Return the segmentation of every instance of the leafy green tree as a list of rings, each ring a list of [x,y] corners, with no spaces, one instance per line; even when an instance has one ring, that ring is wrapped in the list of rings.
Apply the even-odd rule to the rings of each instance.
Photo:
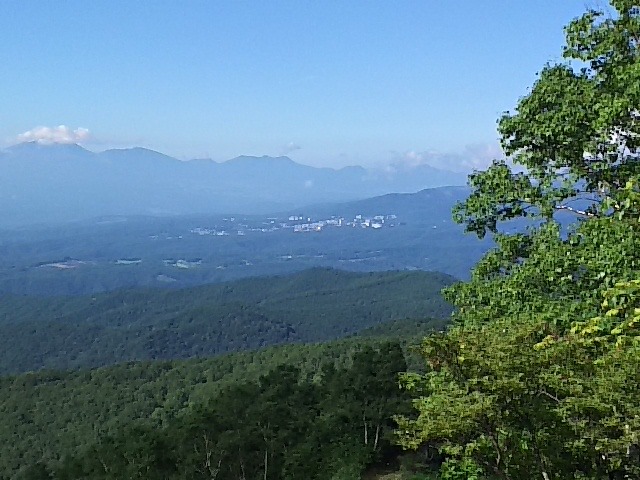
[[[425,375],[405,374],[403,384],[414,396],[415,415],[399,416],[398,440],[406,447],[437,449],[448,458],[442,468],[443,478],[568,478],[608,479],[639,478],[638,439],[640,432],[640,345],[637,326],[640,319],[640,160],[640,8],[629,0],[616,0],[608,13],[591,11],[567,25],[564,55],[575,64],[546,65],[530,93],[519,101],[516,112],[504,114],[498,123],[504,151],[519,171],[498,160],[488,170],[470,175],[471,195],[454,209],[454,218],[480,237],[494,232],[497,246],[478,263],[469,282],[457,284],[445,292],[456,308],[454,325],[447,333],[426,338],[420,351],[430,367]],[[529,227],[511,234],[500,229],[501,222],[527,218]],[[562,215],[573,214],[578,221],[567,229]]]
[[[398,343],[387,343],[382,345],[376,350],[371,347],[365,348],[354,356],[353,365],[347,375],[346,385],[353,399],[352,403],[359,408],[357,413],[362,427],[362,440],[365,445],[370,446],[374,453],[380,453],[382,437],[390,425],[391,416],[401,408],[402,399],[398,396],[397,377],[400,372],[406,371],[407,365],[401,348]]]
[[[176,472],[176,462],[168,440],[161,432],[151,428],[134,424],[126,427],[116,435],[106,437],[98,444],[90,448],[77,459],[71,459],[63,463],[58,470],[55,478],[66,479],[89,478],[109,480],[116,478],[145,479],[163,479],[170,478]]]
[[[41,462],[37,463],[29,466],[17,475],[18,480],[48,480],[52,478],[52,473],[47,466],[47,465]]]

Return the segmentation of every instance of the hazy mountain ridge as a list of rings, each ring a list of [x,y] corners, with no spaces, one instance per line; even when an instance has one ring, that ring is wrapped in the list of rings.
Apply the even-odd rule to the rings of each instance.
[[[155,151],[142,148],[116,149],[95,153],[76,145],[43,145],[35,143],[22,143],[0,152],[0,227],[71,221],[105,215],[169,215],[219,213],[266,213],[300,207],[315,203],[355,200],[393,192],[412,192],[429,187],[464,184],[466,176],[425,166],[404,171],[384,172],[366,169],[362,167],[318,168],[299,164],[287,157],[256,157],[242,156],[220,163],[209,160],[182,161]]]

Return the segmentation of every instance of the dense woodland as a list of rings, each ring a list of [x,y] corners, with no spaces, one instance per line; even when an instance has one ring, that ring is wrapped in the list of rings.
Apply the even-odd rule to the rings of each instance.
[[[75,478],[344,479],[373,478],[463,480],[619,480],[640,478],[640,8],[629,0],[612,0],[606,11],[589,11],[566,26],[565,63],[545,65],[529,93],[499,119],[498,128],[508,162],[496,160],[489,169],[470,175],[471,194],[453,209],[454,219],[480,238],[492,235],[496,246],[475,265],[470,280],[444,287],[444,296],[455,308],[447,329],[429,333],[413,319],[374,325],[361,336],[321,345],[293,345],[205,360],[138,363],[72,372],[39,372],[1,378],[3,429],[3,476],[26,479]],[[529,223],[527,230],[506,231],[500,225],[520,219]],[[55,417],[73,410],[80,420],[62,424]],[[576,220],[569,228],[559,222],[558,212],[570,213]],[[388,333],[396,327],[409,336],[393,339]],[[417,335],[423,335],[419,346],[407,347]]]
[[[201,357],[286,343],[320,342],[347,336],[388,321],[424,318],[447,319],[452,307],[441,297],[440,290],[454,281],[449,275],[427,272],[397,272],[355,273],[317,268],[286,276],[256,278],[179,290],[126,290],[89,296],[42,298],[26,296],[4,296],[0,305],[0,324],[4,333],[0,338],[0,373],[15,373],[45,368],[58,369],[98,367],[123,361]]]
[[[0,462],[0,478],[47,478],[45,471],[59,478],[211,478],[211,472],[203,471],[206,452],[201,442],[205,435],[217,453],[226,452],[227,457],[219,456],[208,466],[221,469],[219,478],[239,478],[238,469],[245,468],[247,478],[263,478],[264,448],[254,451],[264,435],[255,434],[269,425],[269,478],[330,478],[339,471],[352,472],[344,478],[354,478],[369,465],[392,463],[399,450],[391,444],[392,415],[400,411],[408,412],[409,401],[397,387],[397,374],[418,359],[406,349],[431,328],[429,323],[406,322],[403,330],[412,334],[393,338],[396,322],[386,333],[379,327],[363,336],[326,344],[284,346],[199,360],[135,363],[74,372],[45,371],[0,379],[0,402],[3,421],[0,425],[0,442],[4,447]],[[243,467],[239,462],[238,451],[247,458]],[[294,449],[296,458],[287,458],[287,449]],[[333,467],[324,464],[331,455]],[[144,471],[156,472],[146,477]]]

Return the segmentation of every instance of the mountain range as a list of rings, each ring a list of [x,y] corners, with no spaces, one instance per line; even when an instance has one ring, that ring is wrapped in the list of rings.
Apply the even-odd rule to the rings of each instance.
[[[260,157],[242,156],[220,163],[210,160],[182,161],[155,151],[142,148],[114,149],[96,153],[75,144],[43,145],[29,141],[0,151],[0,229],[40,223],[48,224],[71,221],[106,215],[168,215],[225,213],[256,214],[298,208],[312,204],[355,200],[395,192],[413,192],[430,187],[465,184],[467,176],[423,165],[412,167],[397,167],[387,171],[368,169],[358,166],[337,169],[312,167],[297,163],[287,157]]]

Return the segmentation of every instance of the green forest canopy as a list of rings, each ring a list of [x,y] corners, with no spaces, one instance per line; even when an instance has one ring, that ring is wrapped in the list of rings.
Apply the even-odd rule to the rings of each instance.
[[[440,318],[432,327],[442,326],[452,308],[442,297],[440,290],[454,281],[451,276],[434,272],[392,272],[358,273],[316,268],[289,275],[256,278],[177,290],[129,290],[77,297],[48,297],[4,296],[0,302],[0,374],[15,373],[46,368],[62,369],[95,367],[124,361],[202,357],[278,344],[326,341],[354,334],[361,330],[395,320],[426,318]]]
[[[207,359],[132,363],[74,372],[45,371],[0,378],[0,445],[0,478],[59,478],[212,478],[209,471],[197,472],[203,466],[198,454],[204,434],[213,443],[226,471],[220,478],[238,478],[236,470],[242,461],[228,449],[233,448],[252,459],[244,465],[254,473],[246,478],[262,477],[265,440],[258,434],[261,422],[271,422],[269,478],[324,478],[341,469],[359,472],[371,462],[393,450],[391,442],[391,415],[408,402],[397,388],[397,373],[407,368],[399,342],[389,337],[352,338],[331,343],[281,346],[253,352],[243,352]],[[152,454],[161,442],[162,458]],[[284,455],[293,447],[297,455]],[[101,467],[100,460],[109,465],[108,471]],[[285,465],[294,472],[284,475]],[[233,425],[243,417],[243,425]],[[169,466],[162,459],[171,459]]]

